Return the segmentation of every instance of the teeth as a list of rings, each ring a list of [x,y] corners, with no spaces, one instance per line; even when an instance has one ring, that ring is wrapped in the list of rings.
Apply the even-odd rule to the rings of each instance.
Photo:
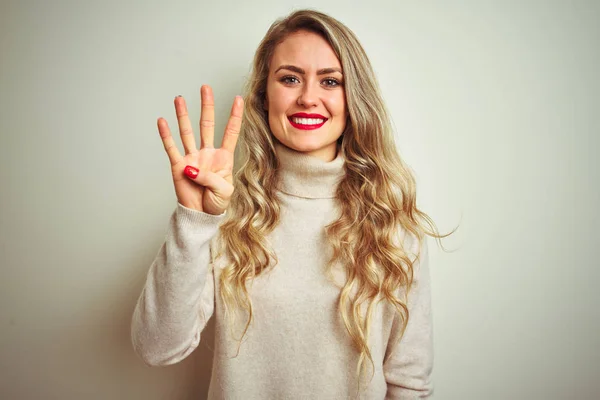
[[[323,123],[324,119],[306,118],[298,118],[294,117],[293,119],[292,117],[292,121],[297,124],[308,125],[315,125]]]

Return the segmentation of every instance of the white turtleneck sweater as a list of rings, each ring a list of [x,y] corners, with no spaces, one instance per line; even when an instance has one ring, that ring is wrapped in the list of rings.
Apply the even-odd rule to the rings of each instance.
[[[357,380],[355,373],[358,355],[344,326],[337,306],[340,289],[325,277],[325,265],[332,252],[325,240],[324,227],[339,216],[334,196],[336,187],[344,172],[344,161],[341,151],[331,163],[293,150],[278,143],[276,149],[280,164],[280,179],[277,194],[281,203],[281,221],[268,238],[280,261],[277,265],[256,278],[248,288],[253,305],[254,317],[236,357],[239,342],[233,339],[225,317],[219,291],[219,274],[226,263],[223,256],[213,261],[211,249],[218,237],[218,228],[226,215],[212,215],[187,208],[178,203],[169,223],[166,238],[149,270],[146,282],[133,314],[131,329],[133,348],[147,365],[163,366],[180,362],[196,349],[202,337],[202,331],[211,317],[215,317],[215,347],[208,399],[246,400],[295,399],[356,399]],[[375,364],[375,373],[371,382],[371,365],[367,357],[369,376],[361,380],[361,399],[400,399],[427,398],[432,392],[431,374],[433,361],[430,281],[427,248],[424,244],[420,260],[414,263],[414,283],[408,299],[410,315],[408,326],[393,356],[384,364],[383,360],[400,334],[399,319],[393,306],[383,302],[374,310],[368,344]],[[404,248],[414,255],[418,253],[418,240],[403,234]],[[240,313],[234,333],[239,340],[247,320],[247,313]]]

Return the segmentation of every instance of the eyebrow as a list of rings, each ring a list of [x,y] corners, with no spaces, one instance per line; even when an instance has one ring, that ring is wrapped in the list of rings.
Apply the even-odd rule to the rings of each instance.
[[[292,71],[301,74],[305,74],[306,72],[302,69],[296,66],[292,65],[282,65],[274,72],[276,73],[280,70],[284,69]],[[337,68],[324,68],[317,71],[317,75],[321,75],[330,74],[334,72],[338,72],[343,75],[341,69]]]

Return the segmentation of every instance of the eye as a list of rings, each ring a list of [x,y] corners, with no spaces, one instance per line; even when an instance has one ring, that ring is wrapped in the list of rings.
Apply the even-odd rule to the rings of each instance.
[[[327,78],[322,81],[327,87],[336,87],[340,85],[340,83],[337,79],[333,78]]]
[[[294,76],[283,76],[279,81],[285,84],[292,84],[297,83],[300,81]],[[295,80],[296,82],[293,81]]]

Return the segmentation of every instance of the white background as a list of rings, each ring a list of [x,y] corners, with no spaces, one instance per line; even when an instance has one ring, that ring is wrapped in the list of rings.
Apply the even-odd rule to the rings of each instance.
[[[460,224],[458,232],[444,244],[455,252],[445,253],[431,243],[435,340],[435,399],[591,399],[600,396],[599,234],[599,135],[600,3],[573,1],[317,1],[253,1],[142,2],[138,3],[3,1],[0,6],[0,179],[0,397],[6,399],[200,399],[206,397],[211,365],[212,320],[200,348],[181,364],[163,368],[147,368],[133,352],[129,337],[130,319],[148,269],[164,238],[168,220],[176,205],[168,161],[156,128],[157,117],[165,117],[176,133],[173,98],[180,94],[187,99],[194,127],[199,119],[199,87],[205,83],[213,85],[217,107],[218,146],[233,97],[241,92],[254,51],[271,23],[296,8],[313,7],[337,17],[357,34],[372,61],[394,121],[401,155],[414,170],[418,181],[418,203],[445,233]]]

